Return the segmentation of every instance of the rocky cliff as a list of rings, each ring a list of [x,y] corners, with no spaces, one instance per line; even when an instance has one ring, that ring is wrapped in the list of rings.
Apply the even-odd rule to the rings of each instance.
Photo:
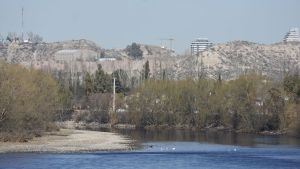
[[[94,73],[97,68],[97,64],[101,64],[104,70],[110,73],[117,69],[124,69],[131,76],[140,76],[143,65],[148,59],[152,76],[156,78],[162,78],[163,76],[170,79],[196,78],[201,77],[232,79],[243,73],[253,71],[258,73],[276,78],[282,78],[284,74],[298,70],[300,66],[300,43],[282,43],[267,45],[263,44],[259,44],[243,41],[235,41],[222,44],[217,44],[208,50],[196,56],[177,56],[166,49],[155,46],[141,44],[141,49],[143,52],[143,59],[135,60],[129,57],[124,49],[104,49],[98,46],[93,42],[86,40],[74,40],[61,42],[32,44],[33,43],[19,43],[15,42],[5,45],[0,45],[0,59],[4,60],[9,63],[15,63],[22,64],[29,67],[33,67],[52,72],[56,72],[60,71],[67,72],[73,76],[82,76],[84,72]]]
[[[220,76],[224,79],[232,79],[243,73],[250,72],[254,72],[276,78],[281,78],[286,73],[291,73],[298,70],[300,66],[300,43],[280,43],[268,45],[252,43],[245,41],[234,41],[223,44],[218,44],[197,56],[192,56],[183,58],[176,63],[177,66],[174,69],[177,78],[185,78],[189,76],[195,77],[200,76],[207,76],[212,78],[216,78]]]
[[[164,49],[156,46],[140,44],[140,48],[143,52],[143,59],[139,59],[135,60],[128,56],[125,49],[103,49],[91,41],[82,39],[80,40],[76,40],[48,43],[26,43],[14,42],[0,45],[0,60],[3,60],[8,63],[21,64],[27,67],[33,67],[38,69],[42,69],[58,76],[63,76],[67,75],[72,77],[82,79],[83,74],[86,72],[94,73],[97,69],[97,65],[101,64],[104,70],[110,73],[117,69],[125,69],[130,76],[139,76],[142,68],[146,61],[149,60],[154,69],[153,63],[158,64],[160,61],[160,65],[165,66],[169,59],[173,60],[168,49]],[[174,63],[173,63],[169,67]]]
[[[71,55],[75,56],[77,53],[81,53],[81,57],[85,58],[87,59],[91,55],[87,52],[92,52],[96,57],[99,52],[101,52],[101,48],[91,41],[85,40],[75,40],[59,42],[49,43],[22,43],[14,42],[4,45],[0,49],[0,57],[4,60],[9,63],[22,63],[38,61],[55,60],[57,55],[67,55],[68,52],[72,53]],[[90,58],[87,60],[91,60]]]

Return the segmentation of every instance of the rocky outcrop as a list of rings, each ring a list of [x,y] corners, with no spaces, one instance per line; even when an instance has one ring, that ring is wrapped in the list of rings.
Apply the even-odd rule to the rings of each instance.
[[[223,79],[232,79],[243,73],[252,71],[257,73],[275,78],[282,78],[283,74],[293,72],[299,69],[300,65],[300,43],[280,43],[269,45],[259,44],[243,41],[235,41],[222,44],[218,44],[197,56],[192,56],[185,58],[183,58],[177,62],[177,67],[174,68],[177,78],[185,78],[189,76],[195,77],[200,76],[207,76],[213,78],[217,78],[221,75]]]
[[[0,49],[0,57],[7,61],[9,63],[17,63],[34,62],[52,60],[56,60],[55,55],[64,55],[62,54],[68,55],[68,51],[70,53],[69,56],[74,56],[80,52],[83,59],[90,56],[89,52],[95,53],[95,58],[101,52],[101,48],[97,46],[93,41],[83,40],[75,40],[59,42],[49,43],[23,43],[13,42],[3,46]]]
[[[104,70],[110,73],[118,69],[122,69],[126,71],[130,77],[135,76],[140,76],[144,64],[148,60],[150,65],[151,75],[156,78],[180,79],[189,78],[207,77],[215,79],[220,77],[223,79],[232,79],[241,74],[252,71],[275,78],[282,78],[285,73],[289,73],[297,70],[300,66],[300,43],[280,43],[268,45],[255,43],[244,41],[235,41],[222,44],[217,44],[208,50],[202,53],[198,56],[179,56],[167,49],[157,46],[140,44],[143,55],[143,59],[139,59],[135,60],[128,56],[125,49],[102,49],[93,42],[86,40],[73,40],[60,42],[35,44],[31,43],[19,43],[15,42],[5,45],[0,45],[0,60],[4,60],[9,63],[17,63],[53,72],[61,71],[66,72],[72,76],[82,76],[84,72],[94,73],[97,68],[97,64],[101,64]]]

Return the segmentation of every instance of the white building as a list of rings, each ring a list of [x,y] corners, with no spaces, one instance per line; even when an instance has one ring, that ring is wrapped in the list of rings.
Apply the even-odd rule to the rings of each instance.
[[[212,46],[212,42],[211,42],[206,38],[199,38],[197,39],[191,43],[191,53],[192,55],[196,55],[204,51]]]
[[[285,42],[298,42],[299,40],[299,29],[297,28],[291,28],[287,34],[285,36],[283,40]]]
[[[98,61],[116,61],[116,58],[99,58]]]

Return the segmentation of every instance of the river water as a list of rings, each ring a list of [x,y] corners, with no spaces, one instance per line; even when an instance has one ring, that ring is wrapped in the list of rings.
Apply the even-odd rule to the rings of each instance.
[[[169,169],[189,168],[194,169],[227,169],[251,169],[255,168],[260,169],[272,169],[276,168],[289,169],[293,169],[300,168],[300,139],[298,138],[283,136],[268,136],[249,134],[237,134],[225,132],[201,132],[185,130],[149,131],[136,130],[136,131],[124,130],[119,132],[138,141],[141,145],[138,149],[122,152],[103,152],[81,153],[64,154],[46,153],[16,153],[0,154],[0,168],[6,169],[21,168],[30,169],[35,168],[48,169],[61,168],[74,169],[72,168],[81,169],[99,168],[112,169],[120,168],[129,169],[152,169],[156,168]]]

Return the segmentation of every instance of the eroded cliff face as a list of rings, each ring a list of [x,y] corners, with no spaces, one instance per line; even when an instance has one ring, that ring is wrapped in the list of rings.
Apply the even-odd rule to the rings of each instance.
[[[67,56],[67,50],[72,51],[70,55],[72,55],[77,52],[79,53],[81,52],[82,57],[85,58],[89,56],[88,52],[92,52],[97,53],[101,52],[101,48],[99,47],[94,43],[90,41],[81,39],[83,40],[75,40],[59,42],[49,43],[23,43],[13,42],[3,46],[0,49],[0,57],[5,58],[5,60],[9,63],[16,63],[31,62],[38,61],[53,60],[58,59],[54,57],[59,54],[64,55],[64,49]]]
[[[8,63],[16,64],[20,64],[28,67],[32,67],[37,69],[41,69],[52,74],[57,78],[72,79],[72,80],[83,79],[84,72],[91,71],[95,71],[97,66],[95,62],[97,58],[103,49],[96,45],[94,42],[82,39],[83,40],[75,40],[59,42],[47,43],[24,43],[14,42],[6,44],[0,46],[0,59]]]
[[[224,79],[232,79],[243,73],[249,72],[251,71],[275,78],[281,78],[284,74],[293,72],[300,68],[300,43],[281,43],[269,45],[259,44],[243,41],[235,41],[222,44],[218,44],[198,56],[191,56],[178,61],[176,72],[178,78],[183,78],[189,75],[196,77],[197,75],[202,76],[207,76],[212,78],[216,78],[220,75]]]
[[[296,71],[300,66],[300,43],[281,43],[269,45],[259,44],[243,41],[235,41],[222,44],[217,44],[208,50],[202,53],[198,56],[178,56],[166,49],[155,46],[140,44],[143,52],[143,59],[135,60],[128,56],[125,49],[104,49],[96,45],[94,42],[86,40],[73,40],[60,42],[32,44],[33,43],[21,43],[14,42],[7,45],[0,46],[0,59],[10,63],[14,63],[21,64],[28,67],[33,67],[54,73],[63,72],[72,76],[77,76],[82,77],[85,72],[94,73],[97,68],[97,64],[101,64],[103,68],[106,72],[111,73],[115,70],[122,69],[126,71],[130,77],[135,76],[140,76],[144,64],[148,59],[150,66],[151,76],[160,79],[160,78],[177,79],[207,77],[215,79],[221,77],[226,80],[235,78],[240,74],[252,71],[275,78],[281,78],[286,73]]]
[[[0,46],[0,59],[13,64],[21,64],[27,67],[32,67],[50,72],[54,74],[69,74],[72,76],[80,76],[82,79],[82,75],[86,72],[94,73],[97,69],[97,65],[101,64],[103,68],[106,72],[111,73],[115,70],[120,69],[124,69],[132,76],[139,76],[144,64],[148,59],[152,67],[150,71],[155,71],[155,63],[161,67],[172,67],[173,62],[169,63],[169,60],[174,60],[174,57],[170,57],[170,51],[166,49],[163,49],[157,46],[145,45],[141,44],[140,46],[143,53],[143,59],[135,60],[128,56],[125,49],[104,49],[96,45],[94,42],[82,39],[83,40],[76,40],[59,42],[49,43],[40,43],[36,44],[32,43],[24,43],[14,42]]]

